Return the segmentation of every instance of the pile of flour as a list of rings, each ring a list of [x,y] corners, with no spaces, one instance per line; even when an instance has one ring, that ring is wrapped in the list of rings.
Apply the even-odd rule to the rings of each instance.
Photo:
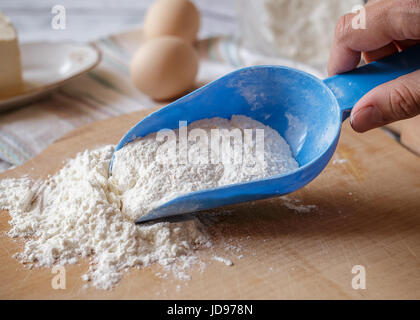
[[[181,146],[179,130],[176,130],[176,150],[164,152],[162,146],[165,141],[157,141],[155,132],[144,137],[116,152],[112,174],[110,181],[113,193],[117,195],[123,203],[122,212],[129,217],[133,219],[140,217],[158,206],[180,195],[199,190],[258,179],[293,170],[299,167],[292,155],[290,147],[277,131],[263,124],[248,117],[240,115],[234,115],[231,119],[215,118],[196,121],[188,126],[188,133],[199,127],[208,138],[207,148],[203,154],[199,139],[188,139],[188,161],[181,163],[180,154],[186,154],[186,150]],[[211,156],[217,149],[211,147],[211,129],[219,129],[220,133],[216,144],[219,148],[219,161],[210,162]],[[220,129],[224,129],[230,132],[237,129],[242,139],[238,141],[231,138],[229,143],[223,143],[222,139],[226,137],[226,132]],[[244,139],[246,129],[250,129],[254,133],[252,138]],[[264,148],[261,153],[257,152],[257,144],[259,140]],[[263,141],[258,139],[256,135],[258,128],[263,134]],[[235,155],[243,155],[238,159],[234,159],[233,150],[239,150]]]
[[[164,266],[173,263],[177,257],[189,255],[197,245],[208,242],[207,236],[200,231],[200,223],[197,219],[180,224],[162,223],[140,226],[136,226],[131,219],[127,219],[120,211],[121,201],[109,190],[108,177],[108,167],[114,149],[112,145],[91,151],[84,151],[71,160],[54,176],[39,184],[34,183],[28,178],[14,180],[8,179],[0,182],[0,207],[10,211],[12,229],[8,232],[11,237],[32,237],[26,241],[23,252],[17,255],[18,259],[31,266],[50,267],[54,264],[74,264],[81,258],[91,257],[92,266],[83,279],[88,280],[97,288],[110,289],[121,280],[123,269],[136,266],[146,266],[156,262]]]
[[[59,172],[42,182],[35,182],[26,177],[0,181],[0,209],[8,210],[11,217],[10,223],[12,227],[8,234],[12,237],[25,237],[24,251],[16,255],[18,259],[29,266],[44,267],[77,263],[80,258],[90,258],[91,266],[83,278],[97,288],[110,289],[120,281],[123,271],[130,267],[139,267],[157,263],[163,266],[176,265],[177,261],[182,263],[184,267],[195,261],[194,251],[201,246],[210,246],[211,242],[202,223],[198,219],[176,223],[159,223],[144,225],[135,225],[132,219],[176,195],[195,190],[259,178],[297,168],[297,163],[292,157],[289,146],[276,131],[244,116],[234,116],[231,121],[218,118],[203,120],[193,123],[188,128],[198,127],[204,129],[223,127],[230,128],[261,128],[265,129],[264,144],[265,162],[258,158],[253,166],[242,164],[223,165],[219,164],[175,166],[171,163],[159,163],[156,158],[157,143],[152,134],[127,146],[116,154],[112,178],[108,178],[108,170],[114,147],[106,146],[90,151],[86,150],[67,162]],[[251,152],[255,146],[251,143],[245,146],[244,153]],[[197,142],[191,141],[189,145],[193,151]]]

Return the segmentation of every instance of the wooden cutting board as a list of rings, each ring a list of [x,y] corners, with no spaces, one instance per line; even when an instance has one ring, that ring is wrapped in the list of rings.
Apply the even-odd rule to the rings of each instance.
[[[81,277],[88,267],[87,261],[66,268],[66,290],[54,290],[50,284],[54,276],[50,269],[26,269],[11,257],[22,248],[22,241],[11,240],[4,232],[10,229],[7,212],[0,213],[0,299],[30,298],[64,299],[99,298],[201,299],[205,298],[216,299],[351,298],[372,299],[387,298],[420,298],[420,159],[400,145],[381,130],[375,130],[362,135],[354,133],[345,123],[335,159],[313,183],[288,197],[302,202],[288,202],[297,205],[316,205],[318,209],[307,212],[297,212],[281,198],[230,207],[231,214],[223,218],[213,236],[214,248],[200,250],[199,255],[206,264],[205,272],[193,269],[191,281],[180,281],[172,278],[162,279],[155,274],[161,269],[156,265],[140,270],[131,270],[113,291],[103,291],[92,288],[84,289]],[[145,111],[88,125],[65,136],[26,164],[9,172],[1,174],[0,178],[17,177],[26,174],[36,178],[55,173],[62,165],[62,161],[85,149],[117,142],[127,129],[146,115]],[[352,268],[357,265],[363,266],[366,273],[366,289],[355,290],[352,286]],[[231,259],[235,265],[229,267],[210,258],[215,254]],[[225,249],[227,244],[241,248],[242,259],[238,258],[239,254]]]
[[[387,127],[389,129],[399,136],[400,143],[413,152],[420,156],[420,116],[418,116],[413,118],[389,124]]]

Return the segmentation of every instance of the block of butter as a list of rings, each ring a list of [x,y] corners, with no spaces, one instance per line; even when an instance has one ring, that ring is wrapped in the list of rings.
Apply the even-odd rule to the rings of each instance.
[[[18,42],[17,33],[7,16],[5,16],[0,10],[0,99],[2,99],[16,95],[23,91],[22,69],[21,65],[20,50]]]

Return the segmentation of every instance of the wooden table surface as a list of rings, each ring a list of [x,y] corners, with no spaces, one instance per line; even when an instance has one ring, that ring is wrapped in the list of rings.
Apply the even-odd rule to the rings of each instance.
[[[400,145],[381,130],[374,130],[362,135],[353,132],[346,122],[335,158],[315,181],[289,197],[305,205],[316,205],[318,209],[299,213],[286,205],[284,200],[279,198],[229,207],[231,214],[212,227],[214,249],[201,249],[199,256],[207,266],[203,273],[193,269],[191,281],[179,281],[172,278],[162,279],[155,275],[161,269],[156,265],[140,270],[131,270],[114,290],[108,291],[82,288],[81,274],[87,269],[87,261],[66,268],[67,282],[65,290],[54,290],[50,284],[54,276],[49,269],[27,270],[11,256],[22,248],[22,242],[10,239],[4,232],[10,229],[7,212],[0,214],[0,299],[30,298],[64,299],[122,298],[131,299],[183,299],[187,298],[234,299],[324,298],[339,299],[420,298],[420,159]],[[25,173],[35,178],[56,172],[62,166],[62,160],[74,156],[78,151],[108,143],[115,143],[129,127],[143,117],[144,113],[119,117],[88,125],[62,138],[28,163],[10,172],[1,174],[0,178],[20,176]],[[355,290],[352,285],[354,266],[362,266],[366,273],[366,289]],[[210,258],[215,254],[230,258],[234,264],[231,268]],[[224,250],[228,243],[242,248],[243,259],[239,259],[237,253]]]

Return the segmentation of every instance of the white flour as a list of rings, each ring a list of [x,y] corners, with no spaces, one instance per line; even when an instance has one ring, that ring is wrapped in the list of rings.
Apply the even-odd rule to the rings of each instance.
[[[259,162],[248,172],[246,166],[236,164],[224,167],[220,164],[197,167],[186,165],[179,169],[169,165],[158,165],[155,158],[156,144],[152,135],[129,145],[117,154],[112,178],[108,179],[108,169],[114,146],[107,146],[91,151],[84,151],[71,160],[55,175],[40,183],[35,183],[28,178],[0,180],[0,209],[7,209],[11,216],[9,236],[14,237],[27,237],[23,252],[18,254],[16,258],[30,266],[50,267],[54,264],[74,264],[81,258],[91,258],[91,268],[82,278],[98,288],[110,289],[120,281],[123,272],[127,267],[147,266],[155,262],[174,270],[179,279],[187,279],[186,270],[197,260],[193,253],[198,246],[211,246],[209,238],[198,219],[180,223],[158,223],[138,226],[134,224],[131,217],[141,214],[179,193],[266,176],[295,168],[297,164],[291,155],[288,145],[276,131],[246,117],[234,117],[231,121],[220,119],[201,120],[190,127],[208,128],[221,126],[245,128],[258,127],[265,129],[265,152],[266,162]],[[248,145],[251,151],[254,146]]]
[[[261,50],[270,55],[276,54],[301,62],[307,63],[319,68],[324,69],[328,60],[329,52],[333,39],[336,24],[341,15],[351,12],[354,6],[363,4],[362,0],[266,0],[262,1],[245,1],[245,18],[243,24],[244,29],[248,35],[250,44],[255,49]]]
[[[248,117],[234,115],[231,120],[215,118],[197,121],[188,126],[189,132],[196,128],[202,128],[210,140],[211,134],[211,129],[222,128],[230,130],[238,128],[244,137],[244,129],[264,129],[264,157],[254,157],[254,162],[241,161],[237,163],[223,159],[216,164],[199,162],[205,158],[200,151],[200,144],[198,140],[188,141],[189,158],[187,164],[180,164],[176,153],[160,152],[163,142],[157,141],[155,133],[128,145],[116,153],[113,170],[113,174],[110,180],[113,192],[119,196],[124,204],[122,208],[122,212],[133,219],[143,215],[159,205],[172,199],[179,195],[194,191],[262,178],[278,174],[298,168],[298,164],[292,156],[289,146],[277,131]],[[256,148],[256,140],[254,136],[254,139],[243,139],[244,160],[251,159],[245,157],[255,154]],[[222,131],[218,144],[220,148],[220,155],[228,155],[234,147],[233,142],[229,144],[222,144]],[[178,130],[176,130],[178,147],[180,145]],[[210,152],[206,149],[205,156],[209,159]]]
[[[64,265],[76,263],[80,257],[91,257],[92,265],[84,280],[91,280],[94,286],[104,289],[109,289],[120,281],[124,267],[146,266],[156,262],[164,266],[173,263],[177,257],[191,254],[194,247],[208,241],[207,237],[201,232],[198,220],[185,222],[181,224],[159,223],[151,225],[137,226],[120,213],[120,200],[108,190],[107,170],[113,150],[112,145],[97,150],[80,153],[55,175],[37,187],[31,188],[32,182],[26,178],[15,180],[4,180],[0,182],[0,207],[9,210],[12,228],[8,234],[13,237],[34,236],[26,242],[23,252],[16,256],[23,262],[31,265],[49,267],[56,263]],[[39,193],[31,205],[31,199],[35,192]]]
[[[228,266],[233,266],[233,262],[230,260],[226,258],[217,256],[213,256],[212,259],[219,262],[223,263]]]

